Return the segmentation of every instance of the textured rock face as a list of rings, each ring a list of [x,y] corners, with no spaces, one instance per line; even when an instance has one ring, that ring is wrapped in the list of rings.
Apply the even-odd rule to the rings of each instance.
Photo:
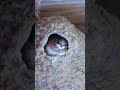
[[[59,16],[54,16],[52,17],[46,17],[41,19],[36,23],[35,32],[35,50],[36,48],[35,55],[35,84],[36,90],[58,90],[72,90],[70,89],[79,90],[84,90],[85,86],[85,38],[84,34],[77,29],[76,29],[74,25],[71,24],[68,20],[63,17]],[[68,42],[69,46],[68,46],[69,48],[64,56],[57,55],[57,56],[47,56],[44,50],[44,46],[46,43],[50,35],[55,33],[65,38]]]
[[[20,0],[3,0],[5,1],[0,1],[0,90],[29,90],[34,88],[34,71],[29,71],[26,66],[26,65],[23,60],[22,57],[21,49],[28,38],[32,29],[33,21],[34,8],[32,7],[34,3],[27,0],[22,1]]]
[[[86,48],[85,46],[86,50],[86,80],[87,78],[86,86],[87,90],[97,90],[101,89],[110,90],[119,90],[120,88],[118,85],[120,84],[120,70],[117,68],[120,68],[120,65],[117,63],[120,63],[119,58],[120,54],[119,56],[120,51],[119,44],[120,39],[119,37],[120,33],[119,30],[120,26],[120,22],[118,18],[108,13],[101,7],[97,5],[93,4],[92,5],[88,5],[86,11]]]

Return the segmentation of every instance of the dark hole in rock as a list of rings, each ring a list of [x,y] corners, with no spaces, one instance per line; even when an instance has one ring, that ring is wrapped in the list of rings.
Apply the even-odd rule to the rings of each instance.
[[[29,69],[33,69],[34,71],[35,67],[35,25],[33,25],[31,33],[28,39],[25,43],[21,50],[22,54],[22,58],[25,63]]]
[[[66,39],[63,37],[57,34],[51,34],[48,38],[48,40],[44,47],[44,50],[47,55],[52,56],[61,55],[65,55],[65,53],[68,49],[68,43],[67,39]]]

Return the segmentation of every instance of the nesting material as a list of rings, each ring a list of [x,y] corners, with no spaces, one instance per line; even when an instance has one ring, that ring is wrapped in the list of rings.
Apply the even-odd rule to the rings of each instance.
[[[35,59],[35,84],[36,90],[51,89],[49,90],[59,89],[64,90],[68,89],[68,90],[72,89],[77,90],[84,90],[85,86],[85,46],[85,38],[84,33],[83,33],[79,30],[65,18],[60,16],[53,16],[51,17],[45,17],[41,19],[39,20],[41,21],[37,21],[35,29],[35,54],[36,52]],[[47,55],[44,49],[45,44],[48,42],[49,35],[56,34],[57,34],[64,38],[68,41],[68,50],[66,50],[64,55],[60,55],[58,54],[54,56],[51,56]]]

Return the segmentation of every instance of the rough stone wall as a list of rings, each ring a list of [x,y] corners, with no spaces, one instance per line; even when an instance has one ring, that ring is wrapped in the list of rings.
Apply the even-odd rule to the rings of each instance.
[[[84,90],[85,86],[85,36],[82,32],[75,28],[75,26],[71,24],[68,20],[63,17],[59,16],[54,16],[50,17],[45,17],[41,19],[36,24],[35,30],[36,28],[35,35],[36,35],[35,40],[36,55],[35,56],[35,84],[36,90],[73,90],[71,89],[78,90]],[[45,45],[47,41],[49,36],[54,33],[56,33],[65,38],[66,38],[69,44],[69,48],[67,52],[66,51],[66,55],[62,56],[56,55],[58,56],[51,56],[53,57],[46,55],[46,53],[44,51],[44,45]]]
[[[119,33],[120,26],[120,22],[118,18],[114,16],[113,16],[101,7],[92,3],[94,4],[88,5],[86,7],[86,28],[86,47],[85,45],[86,51],[86,81],[87,79],[86,85],[86,89],[89,90],[118,90],[120,89],[119,85],[120,85],[120,71],[119,69],[120,67],[119,62],[120,64],[119,58],[120,54],[119,56],[120,50],[119,46],[120,37],[119,39],[120,31]]]
[[[31,87],[34,87],[34,71],[29,71],[26,66],[26,65],[23,61],[22,56],[21,49],[28,38],[32,29],[33,22],[34,8],[33,2],[28,1],[30,0],[26,0],[20,1],[22,0],[2,0],[4,1],[0,1],[0,90],[31,90],[31,89],[35,90]]]

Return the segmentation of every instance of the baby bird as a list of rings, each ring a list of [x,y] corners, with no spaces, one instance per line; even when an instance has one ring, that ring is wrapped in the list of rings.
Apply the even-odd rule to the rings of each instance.
[[[55,34],[51,34],[53,35],[50,35],[47,42],[44,47],[44,49],[47,55],[52,56],[61,55],[65,55],[65,53],[68,49],[68,42],[65,38],[60,36],[61,35]]]

